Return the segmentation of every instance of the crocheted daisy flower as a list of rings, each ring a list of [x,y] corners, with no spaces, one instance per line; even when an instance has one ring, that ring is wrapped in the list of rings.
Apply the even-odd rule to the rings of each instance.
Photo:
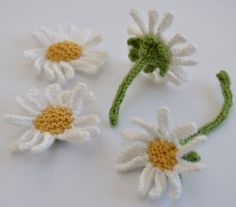
[[[183,43],[187,42],[185,37],[179,34],[174,35],[171,39],[167,39],[163,36],[163,32],[168,29],[172,22],[174,18],[172,14],[167,12],[162,19],[158,26],[158,12],[155,10],[150,10],[148,13],[148,22],[145,17],[139,10],[133,9],[129,12],[136,24],[128,27],[128,34],[135,36],[128,40],[128,44],[130,47],[129,57],[132,61],[136,62],[139,58],[145,58],[150,59],[148,63],[145,67],[143,71],[149,76],[155,79],[160,79],[164,81],[169,81],[177,85],[179,85],[187,81],[188,77],[186,73],[183,69],[183,66],[189,66],[194,65],[198,62],[184,58],[191,55],[196,52],[196,48],[193,44],[187,43],[183,48],[177,48],[176,46]]]
[[[157,27],[158,13],[154,10],[148,11],[148,23],[146,23],[145,18],[142,13],[135,9],[133,9],[129,12],[136,24],[129,27],[127,32],[135,37],[129,38],[127,42],[129,46],[129,59],[135,63],[121,82],[117,90],[116,94],[109,112],[109,117],[111,125],[113,126],[117,125],[118,121],[120,107],[125,97],[127,90],[137,76],[142,72],[147,76],[158,81],[169,82],[169,81],[177,85],[181,85],[182,83],[187,82],[188,77],[186,72],[184,71],[183,66],[195,65],[197,61],[186,59],[184,58],[191,55],[196,51],[196,47],[191,44],[185,44],[185,46],[181,48],[175,47],[179,44],[186,43],[186,39],[181,34],[177,34],[170,39],[166,39],[163,35],[163,32],[169,27],[173,20],[173,15],[169,13],[165,13],[163,18]]]
[[[127,129],[122,134],[125,139],[137,142],[132,145],[126,146],[121,152],[117,160],[117,169],[120,171],[126,171],[141,167],[145,167],[139,178],[139,182],[138,189],[141,194],[144,195],[148,194],[150,198],[155,198],[161,196],[167,185],[167,181],[170,185],[170,196],[177,199],[181,193],[181,184],[180,173],[182,173],[199,170],[203,169],[205,167],[202,163],[192,160],[192,162],[187,161],[191,159],[186,158],[186,154],[202,143],[207,139],[206,136],[201,135],[193,138],[190,141],[183,145],[180,144],[181,139],[185,138],[197,132],[197,128],[195,124],[191,123],[179,126],[171,131],[169,128],[169,109],[165,107],[158,109],[157,116],[158,126],[151,125],[139,118],[133,118],[132,122],[144,129],[148,133],[137,133]]]
[[[39,95],[37,89],[30,90],[27,97],[28,97],[29,105],[21,97],[16,97],[16,104],[25,111],[27,115],[16,115],[8,114],[4,116],[4,120],[8,123],[27,129],[25,133],[11,146],[12,150],[19,151],[24,151],[29,150],[34,153],[45,151],[47,149],[54,143],[56,139],[65,141],[81,143],[90,140],[91,136],[100,132],[99,128],[97,126],[99,122],[98,116],[94,115],[79,116],[83,108],[88,106],[94,99],[94,94],[88,90],[86,85],[81,83],[77,85],[71,90],[62,90],[59,84],[49,85],[45,90],[45,94],[46,102],[41,104],[38,98]]]
[[[91,37],[89,30],[80,32],[76,26],[72,25],[67,27],[58,26],[58,32],[53,32],[48,29],[44,27],[36,31],[32,34],[36,41],[40,44],[40,48],[28,50],[24,51],[24,56],[28,59],[32,61],[35,68],[38,73],[42,73],[46,76],[48,80],[52,81],[56,80],[60,83],[63,83],[67,80],[74,78],[75,71],[81,71],[89,74],[93,74],[97,72],[98,68],[102,65],[107,54],[104,50],[96,50],[95,48],[102,40],[102,36],[99,34]]]

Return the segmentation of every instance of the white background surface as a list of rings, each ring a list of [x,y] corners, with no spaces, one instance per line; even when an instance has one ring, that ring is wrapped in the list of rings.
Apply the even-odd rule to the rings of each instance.
[[[98,75],[93,77],[77,74],[75,82],[79,80],[86,82],[95,93],[97,98],[94,104],[87,111],[100,114],[102,134],[91,142],[83,145],[74,145],[66,143],[55,144],[49,151],[42,154],[34,155],[27,153],[12,155],[8,150],[9,143],[20,136],[22,130],[0,123],[0,207],[42,207],[88,206],[119,207],[160,206],[207,207],[212,206],[219,207],[223,206],[236,207],[236,160],[235,151],[236,139],[234,126],[236,122],[235,109],[232,110],[228,120],[219,128],[209,136],[209,141],[198,150],[202,156],[208,168],[202,172],[187,174],[183,177],[183,188],[182,197],[177,201],[171,201],[166,195],[161,199],[153,201],[140,197],[136,190],[138,180],[139,170],[124,174],[120,174],[115,171],[115,161],[117,154],[124,143],[119,135],[121,129],[128,127],[134,127],[128,122],[131,116],[139,116],[150,122],[155,122],[156,110],[159,106],[166,105],[172,109],[171,117],[173,127],[182,123],[193,121],[200,125],[216,116],[221,106],[223,100],[215,74],[222,69],[227,69],[232,78],[232,91],[236,89],[235,55],[236,41],[236,0],[207,0],[203,1],[187,0],[96,0],[68,0],[58,1],[40,0],[36,1],[22,0],[18,1],[0,0],[0,13],[1,36],[0,41],[0,94],[1,100],[0,115],[7,113],[21,113],[14,103],[14,95],[24,96],[28,89],[36,86],[42,89],[49,83],[42,78],[36,77],[34,70],[23,59],[22,50],[32,48],[37,45],[28,34],[34,30],[44,25],[54,29],[57,24],[75,24],[82,28],[90,28],[103,34],[104,40],[102,47],[108,50],[110,57],[107,61],[102,72]],[[140,77],[131,86],[121,110],[119,126],[114,129],[109,126],[107,116],[108,111],[119,82],[127,72],[131,65],[127,57],[127,39],[126,28],[132,21],[128,14],[131,7],[136,7],[142,10],[156,9],[162,14],[166,11],[172,11],[176,17],[173,25],[167,33],[168,37],[178,32],[185,34],[190,41],[198,45],[199,49],[194,58],[200,62],[196,67],[188,68],[191,78],[189,84],[179,88],[169,85],[159,86]]]

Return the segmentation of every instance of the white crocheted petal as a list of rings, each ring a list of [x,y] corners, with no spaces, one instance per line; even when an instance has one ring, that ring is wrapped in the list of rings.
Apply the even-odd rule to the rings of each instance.
[[[17,126],[22,127],[28,127],[32,126],[32,122],[34,119],[34,117],[23,116],[10,114],[5,114],[7,115],[4,115],[3,119],[6,123]]]
[[[197,49],[197,47],[195,45],[191,44],[187,44],[187,46],[183,48],[172,48],[171,51],[172,55],[176,57],[180,57],[189,56],[195,53]]]
[[[59,63],[55,62],[53,62],[52,65],[52,69],[54,73],[56,76],[57,82],[61,84],[64,84],[66,80],[65,77],[64,73],[63,73]]]
[[[143,34],[147,34],[148,32],[145,22],[145,19],[142,13],[139,11],[135,9],[131,9],[130,12],[130,14],[134,21],[140,29],[140,30],[142,33]]]
[[[170,64],[173,66],[192,66],[197,64],[199,62],[192,60],[187,60],[180,58],[172,58]]]
[[[150,10],[148,13],[149,19],[149,23],[148,27],[149,31],[150,34],[154,34],[155,33],[158,19],[158,12],[155,10]]]
[[[180,197],[181,193],[181,181],[179,176],[177,172],[166,172],[171,188],[171,189],[169,193],[170,197],[177,199]]]
[[[152,189],[150,190],[149,194],[148,194],[151,199],[153,199],[157,198],[161,196],[166,187],[166,177],[164,173],[160,172],[157,171],[159,170],[156,170],[154,180],[154,185]]]
[[[143,170],[139,177],[138,191],[142,194],[140,195],[146,195],[150,188],[154,180],[154,178],[156,170],[152,165],[151,163],[148,163],[146,167]]]
[[[79,32],[76,38],[76,41],[81,45],[84,43],[90,38],[91,32],[89,29],[86,29],[86,30]]]
[[[148,164],[148,159],[147,155],[143,155],[141,156],[137,156],[132,159],[129,161],[122,163],[117,163],[116,165],[116,169],[121,172],[128,171],[138,168],[146,166],[147,162]]]
[[[169,139],[169,117],[170,109],[166,107],[162,107],[157,110],[157,115],[158,125],[162,135],[162,138]]]
[[[174,129],[173,130],[171,134],[172,138],[178,139],[178,140],[189,137],[191,135],[196,133],[197,131],[197,125],[194,123],[186,123],[188,124],[184,124],[179,126]]]
[[[185,83],[182,79],[178,78],[172,71],[168,71],[165,78],[163,79],[168,80],[172,83],[177,86],[179,86]]]
[[[41,74],[42,70],[46,60],[45,59],[44,57],[40,57],[38,58],[34,61],[33,66],[35,69],[38,75]]]
[[[96,126],[88,126],[86,127],[82,127],[81,129],[88,132],[90,135],[91,136],[95,136],[100,134],[101,132],[101,130]]]
[[[185,154],[194,149],[203,143],[207,140],[207,137],[205,135],[202,135],[195,137],[193,140],[186,144],[182,146],[178,149],[177,156],[179,158],[183,156]]]
[[[73,142],[78,143],[82,143],[91,139],[91,136],[89,132],[79,127],[73,127],[75,128],[68,129],[64,131],[64,133],[57,136],[57,139],[65,141]]]
[[[61,91],[61,86],[58,84],[52,84],[48,86],[47,86],[45,90],[45,96],[50,104],[56,104],[57,99],[56,101],[55,99],[57,96]]]
[[[16,103],[23,111],[32,116],[35,116],[39,114],[39,111],[34,109],[30,106],[26,104],[25,104],[24,100],[20,97],[15,97],[15,101]]]
[[[206,168],[206,165],[205,165],[200,162],[191,162],[181,159],[179,159],[178,164],[175,166],[174,171],[178,172],[179,173],[183,173],[187,172],[198,171],[202,170]]]
[[[105,58],[109,56],[107,52],[104,50],[89,50],[87,51],[83,51],[83,55],[86,56],[100,58]]]
[[[18,150],[21,151],[25,151],[29,149],[30,149],[36,145],[40,142],[43,135],[42,135],[40,131],[34,131],[33,135],[32,135],[31,139],[23,142],[19,142],[18,146]]]
[[[93,92],[88,90],[86,84],[79,84],[73,89],[75,92],[76,96],[74,104],[73,109],[76,115],[79,115],[81,111],[84,107],[86,107],[92,102],[95,100],[95,97]]]
[[[158,77],[157,73],[158,72],[154,71],[151,73],[142,73],[142,75],[143,75],[147,78],[153,81],[156,81]]]
[[[41,27],[39,30],[49,39],[52,44],[56,43],[60,41],[60,37],[54,32],[50,31],[47,27],[43,26],[45,27]]]
[[[32,33],[32,35],[37,42],[42,46],[47,48],[49,46],[54,42],[52,42],[44,35],[46,34],[44,34],[40,31],[36,31]]]
[[[144,129],[144,130],[152,136],[156,138],[157,137],[161,137],[161,135],[157,127],[154,126],[146,122],[140,118],[136,117],[132,117],[134,118],[131,118],[132,123],[133,123]]]
[[[12,143],[11,144],[9,147],[11,151],[16,152],[14,151],[19,151],[19,144],[23,142],[25,142],[31,139],[33,135],[33,130],[27,130],[26,132],[22,134],[18,140]]]
[[[79,71],[89,74],[95,74],[97,71],[97,66],[93,64],[80,60],[74,60],[76,61],[71,61],[71,64],[76,68],[73,68],[77,71]]]
[[[55,102],[59,105],[64,106],[70,108],[72,108],[74,103],[75,95],[75,91],[71,90],[64,90],[59,93],[58,94],[55,98],[55,99],[54,103]]]
[[[128,34],[131,35],[137,36],[141,36],[142,34],[139,29],[140,28],[135,27],[137,26],[132,25],[130,26],[128,26],[127,31]]]
[[[120,164],[125,163],[129,161],[138,156],[142,156],[146,154],[147,146],[147,144],[143,143],[134,143],[124,147],[121,151],[117,158],[117,163]]]
[[[189,77],[186,71],[185,72],[182,68],[178,67],[174,67],[170,65],[170,69],[169,70],[176,76],[181,80],[182,80],[183,83],[187,83],[189,81]]]
[[[83,116],[75,117],[74,122],[73,120],[73,124],[77,126],[86,125],[98,125],[100,121],[99,117],[96,115],[86,115],[88,116]]]
[[[43,69],[45,70],[43,70],[46,77],[49,81],[54,81],[56,78],[56,76],[52,67],[53,62],[52,62],[48,60],[46,60],[43,65]]]
[[[39,99],[39,94],[37,89],[35,88],[31,88],[33,89],[30,89],[27,95],[27,97],[29,101],[34,108],[36,108],[37,111],[40,111],[45,107],[39,102],[38,97]]]
[[[60,41],[68,40],[69,41],[74,41],[72,40],[71,40],[68,34],[67,33],[66,28],[61,25],[59,25],[57,26],[58,30],[58,34]]]
[[[122,131],[121,136],[125,139],[131,141],[138,141],[145,142],[145,143],[149,142],[153,140],[153,137],[152,137],[148,134],[137,133],[132,131],[128,129],[126,129]]]
[[[75,75],[75,72],[73,67],[68,63],[64,61],[60,61],[59,63],[63,71],[64,75],[67,80],[73,79]]]
[[[98,67],[102,65],[104,61],[100,58],[95,57],[91,56],[84,56],[83,58],[82,56],[80,60],[84,62],[86,62],[90,64],[94,65]]]
[[[166,12],[168,13],[165,13],[163,18],[160,23],[157,30],[157,34],[162,34],[162,32],[163,32],[167,29],[168,29],[172,22],[173,22],[174,16],[170,13]]]
[[[31,148],[31,152],[33,153],[37,153],[42,152],[48,149],[53,144],[55,140],[55,136],[48,133],[45,133],[42,139],[41,138],[41,142],[36,145],[35,146]]]
[[[78,27],[74,25],[69,25],[69,26],[65,28],[65,30],[67,34],[67,35],[69,38],[70,39],[74,41],[77,41],[77,38],[80,32],[79,31]]]
[[[185,37],[180,34],[178,34],[174,35],[168,42],[167,40],[167,45],[170,47],[172,47],[178,44],[185,43],[187,41]]]
[[[34,61],[39,58],[43,56],[44,56],[45,50],[45,48],[36,48],[38,49],[33,49],[27,50],[23,52],[25,58],[30,60],[33,61]]]
[[[101,34],[97,34],[99,35],[96,35],[87,41],[83,44],[81,45],[83,49],[87,50],[88,49],[95,47],[101,42],[102,42],[103,39]]]

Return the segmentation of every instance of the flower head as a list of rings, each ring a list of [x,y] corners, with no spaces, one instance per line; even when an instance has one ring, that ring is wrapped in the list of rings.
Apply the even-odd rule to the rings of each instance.
[[[206,136],[201,135],[196,137],[191,141],[184,145],[180,144],[181,139],[188,137],[191,135],[196,133],[197,129],[196,124],[192,123],[179,126],[172,130],[169,129],[169,108],[163,107],[157,111],[158,126],[151,125],[139,118],[132,118],[133,123],[144,129],[148,133],[137,133],[130,130],[125,130],[122,134],[125,139],[136,142],[134,144],[126,146],[119,155],[117,161],[117,169],[120,171],[126,171],[141,167],[145,167],[139,178],[139,182],[138,189],[142,195],[148,194],[150,198],[155,198],[161,196],[167,185],[168,181],[171,187],[170,194],[171,197],[178,198],[181,193],[181,185],[180,174],[186,172],[194,171],[203,169],[205,166],[199,162],[199,158],[196,153],[191,151],[196,147],[202,143],[207,139]]]
[[[183,43],[186,43],[186,38],[179,34],[177,34],[170,39],[166,39],[163,35],[163,32],[170,26],[174,18],[171,13],[165,13],[163,18],[157,27],[158,19],[158,12],[154,10],[150,10],[148,13],[148,22],[146,25],[146,20],[142,13],[135,9],[133,9],[129,12],[136,24],[128,27],[128,33],[133,36],[128,41],[128,45],[130,46],[129,57],[134,62],[141,59],[145,59],[147,63],[143,71],[148,75],[155,78],[155,79],[159,78],[163,80],[168,80],[177,85],[181,84],[187,81],[187,75],[182,67],[189,65],[194,65],[198,62],[191,60],[187,60],[183,58],[191,55],[196,51],[196,47],[191,44],[186,44],[186,46],[181,48],[176,48],[176,45]]]
[[[37,41],[40,45],[40,48],[33,49],[24,51],[24,55],[27,59],[31,60],[38,73],[44,73],[48,80],[55,81],[55,80],[60,83],[65,83],[65,81],[74,78],[75,71],[81,71],[89,74],[93,74],[97,72],[98,68],[102,65],[107,54],[104,50],[98,50],[94,49],[102,40],[102,36],[100,35],[91,36],[89,31],[80,32],[76,26],[72,25],[67,27],[58,27],[59,32],[52,32],[48,29],[44,27],[39,29],[38,31],[33,32],[33,36]]]
[[[94,96],[92,92],[88,90],[86,84],[80,83],[71,90],[62,90],[59,84],[49,85],[45,90],[44,94],[46,99],[45,103],[41,103],[38,98],[39,94],[37,89],[33,89],[29,91],[28,96],[29,105],[21,97],[16,97],[16,104],[25,111],[26,115],[16,115],[8,114],[4,116],[4,120],[8,123],[26,128],[26,132],[11,146],[12,150],[17,151],[24,151],[29,150],[35,153],[44,151],[52,145],[56,139],[65,141],[81,143],[90,140],[91,136],[100,132],[99,128],[97,126],[99,122],[98,116],[94,115],[88,115],[80,116],[82,109],[88,105],[94,100]]]

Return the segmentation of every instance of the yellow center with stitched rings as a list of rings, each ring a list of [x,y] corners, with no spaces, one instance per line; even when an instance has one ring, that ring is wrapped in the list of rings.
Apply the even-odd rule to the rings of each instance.
[[[34,121],[34,127],[42,132],[48,132],[52,134],[62,134],[66,129],[70,129],[72,127],[73,117],[72,111],[66,107],[62,106],[48,106],[48,107],[41,111],[42,112],[38,115]]]
[[[47,59],[48,59],[55,62],[64,61],[70,61],[75,60],[80,58],[81,54],[81,46],[78,44],[73,42],[67,41],[63,41],[51,45],[48,47],[46,55]]]
[[[148,145],[147,152],[149,159],[153,166],[158,168],[162,171],[167,170],[173,170],[174,167],[177,163],[176,156],[177,150],[176,145],[168,141],[157,138]]]

